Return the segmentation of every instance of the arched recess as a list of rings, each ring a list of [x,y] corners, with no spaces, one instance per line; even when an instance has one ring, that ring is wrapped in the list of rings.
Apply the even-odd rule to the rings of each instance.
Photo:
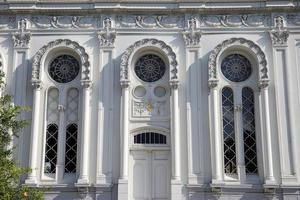
[[[258,79],[260,84],[268,83],[269,79],[269,75],[265,53],[263,52],[259,46],[252,41],[242,38],[232,38],[227,40],[226,40],[221,43],[215,47],[213,51],[210,54],[208,64],[209,79],[209,83],[210,85],[215,83],[215,82],[219,80],[218,74],[217,72],[218,62],[220,61],[220,57],[223,53],[225,51],[230,48],[243,49],[252,54],[256,61],[258,68]]]
[[[164,42],[160,40],[155,39],[151,38],[153,39],[146,39],[140,40],[134,43],[133,45],[129,46],[123,54],[121,58],[120,73],[120,81],[123,82],[129,82],[130,78],[129,77],[129,66],[131,62],[133,55],[139,50],[143,48],[150,48],[155,49],[159,52],[163,53],[166,58],[168,59],[168,63],[170,71],[170,81],[177,81],[178,79],[178,68],[177,70],[178,63],[176,59],[176,55],[170,46],[168,45]]]
[[[70,39],[57,39],[59,40],[52,41],[47,44],[40,49],[39,50],[35,55],[33,59],[32,72],[32,83],[40,83],[42,75],[41,70],[46,58],[47,57],[49,52],[55,49],[60,47],[69,49],[74,52],[77,53],[80,58],[81,64],[81,81],[84,82],[89,82],[91,81],[90,74],[90,68],[89,57],[84,48],[77,43],[77,42],[69,40]]]

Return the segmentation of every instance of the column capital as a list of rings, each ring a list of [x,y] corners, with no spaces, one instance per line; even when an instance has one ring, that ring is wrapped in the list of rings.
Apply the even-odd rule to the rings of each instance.
[[[122,89],[125,89],[129,87],[130,83],[130,81],[128,80],[121,80],[120,83]]]
[[[14,43],[14,47],[17,48],[29,48],[30,38],[31,40],[31,34],[27,29],[28,24],[26,19],[22,19],[18,21],[18,31],[12,34],[12,38]]]
[[[170,80],[169,83],[172,89],[178,89],[179,83],[179,81],[177,80]]]
[[[103,24],[104,30],[99,31],[97,34],[99,41],[100,47],[103,48],[114,48],[114,44],[116,36],[116,32],[113,28],[112,30],[112,22],[111,18],[106,18],[103,20]]]
[[[186,47],[199,47],[201,35],[201,31],[197,30],[197,20],[194,18],[192,18],[188,20],[188,27],[184,32],[183,30],[182,34]]]
[[[65,110],[65,106],[60,104],[58,106],[58,111],[60,112],[64,112]]]
[[[81,80],[81,85],[83,88],[87,88],[87,89],[91,88],[92,84],[92,81],[90,80]]]
[[[270,31],[269,32],[272,42],[275,47],[286,47],[289,35],[289,31],[288,30],[284,28],[284,21],[282,16],[278,16],[274,18],[274,24],[275,24],[274,28]]]
[[[217,87],[218,85],[219,80],[217,79],[211,79],[207,81],[209,82],[208,83],[209,89],[213,89]]]
[[[269,86],[269,82],[271,82],[267,79],[263,79],[265,80],[260,80],[258,83],[259,90],[260,89],[265,89]]]
[[[32,80],[31,83],[34,90],[41,90],[43,87],[42,82],[39,80]]]
[[[234,106],[234,111],[237,112],[241,112],[242,110],[242,105],[239,104]]]

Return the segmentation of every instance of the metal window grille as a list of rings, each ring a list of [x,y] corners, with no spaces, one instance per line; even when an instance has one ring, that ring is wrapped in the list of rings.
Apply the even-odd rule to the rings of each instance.
[[[76,171],[77,152],[77,138],[78,128],[77,124],[72,123],[67,126],[66,133],[66,143],[65,162],[65,173],[75,173]]]
[[[137,144],[167,144],[166,137],[165,135],[157,133],[151,132],[146,132],[134,136],[134,143]]]

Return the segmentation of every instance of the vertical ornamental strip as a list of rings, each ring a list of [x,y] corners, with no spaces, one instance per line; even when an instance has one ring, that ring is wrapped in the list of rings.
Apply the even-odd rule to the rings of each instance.
[[[114,44],[116,36],[116,32],[112,28],[112,22],[111,18],[105,18],[103,21],[103,25],[104,29],[98,32],[97,36],[98,36],[100,51],[100,61],[99,59],[100,67],[99,103],[98,120],[98,126],[97,149],[97,153],[98,157],[97,162],[97,170],[96,185],[111,185],[112,165],[112,138],[114,129],[113,122],[113,112],[114,102],[113,98],[114,86],[114,67],[113,63],[114,53]]]
[[[275,79],[276,93],[277,109],[278,131],[279,136],[280,140],[281,161],[281,171],[283,184],[287,183],[288,184],[292,183],[296,180],[295,171],[296,169],[294,160],[294,155],[296,151],[294,151],[295,146],[293,136],[293,124],[292,113],[294,112],[290,105],[296,105],[295,100],[297,98],[292,98],[293,94],[291,87],[293,83],[293,80],[296,81],[289,65],[288,51],[287,44],[289,35],[289,31],[284,28],[284,19],[281,15],[274,18],[275,27],[270,31],[270,36],[272,41],[273,47],[273,55],[275,67]]]
[[[197,115],[198,109],[197,95],[201,86],[201,74],[197,74],[198,70],[201,71],[199,64],[200,44],[201,32],[197,28],[197,21],[194,17],[188,20],[188,26],[186,30],[182,33],[186,48],[186,63],[187,79],[188,86],[186,90],[186,94],[187,102],[186,106],[187,118],[187,127],[188,149],[188,180],[189,184],[196,184],[199,182],[201,171],[204,168],[201,169],[202,156],[201,155],[203,151],[199,150],[203,145],[199,144],[200,140],[199,136],[201,128],[201,124],[199,125],[200,129],[198,129],[198,124],[201,123],[201,119],[197,121],[195,120],[201,115]],[[197,75],[200,75],[198,78]]]

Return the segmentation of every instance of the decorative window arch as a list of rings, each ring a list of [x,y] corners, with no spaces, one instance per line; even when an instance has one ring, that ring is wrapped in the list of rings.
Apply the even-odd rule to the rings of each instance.
[[[255,58],[257,62],[258,70],[259,74],[258,75],[258,79],[261,84],[269,81],[269,71],[267,66],[267,62],[265,54],[257,44],[256,44],[252,41],[242,38],[232,38],[227,40],[226,40],[221,43],[214,48],[209,57],[208,66],[209,70],[209,83],[210,85],[215,83],[215,82],[219,80],[218,74],[217,71],[217,64],[223,52],[229,48],[234,46],[246,49],[246,51],[254,55]]]
[[[84,82],[89,82],[91,81],[90,72],[90,68],[89,57],[84,48],[84,47],[80,46],[77,42],[69,40],[70,39],[57,39],[59,40],[52,41],[38,50],[33,59],[32,72],[32,80],[31,78],[32,83],[38,83],[42,82],[41,77],[42,79],[42,67],[46,58],[47,55],[48,57],[48,53],[54,49],[61,47],[70,49],[71,50],[78,54],[79,57],[81,62],[81,81]]]
[[[160,40],[155,39],[151,38],[153,39],[146,39],[140,40],[134,43],[133,45],[129,46],[123,54],[121,58],[120,73],[120,81],[123,82],[129,82],[129,66],[133,56],[139,50],[146,47],[149,48],[154,48],[156,49],[164,55],[168,60],[168,62],[170,70],[170,80],[173,81],[177,81],[178,79],[178,71],[177,66],[178,68],[178,63],[176,59],[176,55],[170,46],[168,45],[164,42]]]

